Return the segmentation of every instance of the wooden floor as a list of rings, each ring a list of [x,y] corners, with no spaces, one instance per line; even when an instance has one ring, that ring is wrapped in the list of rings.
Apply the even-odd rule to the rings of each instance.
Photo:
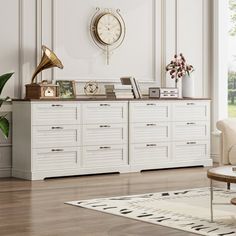
[[[107,236],[136,236],[160,236],[164,235],[173,236],[187,236],[192,234],[181,231],[128,219],[123,217],[115,216],[64,204],[67,201],[124,195],[139,194],[151,192],[155,192],[209,186],[209,182],[206,176],[206,168],[190,168],[170,170],[163,170],[147,172],[126,174],[117,174],[90,176],[50,179],[43,181],[35,181],[31,182],[12,178],[6,179],[0,179],[0,236],[7,236],[9,235],[14,236],[47,236]]]

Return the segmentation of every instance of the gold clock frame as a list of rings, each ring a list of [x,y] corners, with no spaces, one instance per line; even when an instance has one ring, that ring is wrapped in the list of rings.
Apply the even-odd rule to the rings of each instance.
[[[99,43],[104,45],[106,46],[110,46],[114,44],[119,41],[122,36],[123,30],[123,28],[119,18],[116,15],[112,14],[110,12],[108,13],[102,13],[95,19],[94,26],[94,36],[96,37],[97,41],[101,42]],[[110,15],[117,19],[118,22],[120,26],[121,31],[118,39],[114,42],[112,44],[106,43],[101,39],[99,35],[97,30],[98,28],[97,26],[100,20],[103,16],[105,16],[106,15]]]
[[[125,22],[123,18],[120,13],[120,9],[115,9],[117,10],[105,8],[107,9],[101,9],[97,7],[95,12],[91,20],[90,27],[90,32],[92,39],[96,45],[106,53],[106,59],[107,65],[109,65],[110,59],[110,54],[116,49],[121,46],[125,38],[126,32],[126,27]],[[100,19],[105,15],[106,15],[109,14],[116,18],[117,19],[119,23],[121,28],[121,32],[119,38],[114,43],[110,44],[103,42],[100,38],[97,31],[97,25]]]

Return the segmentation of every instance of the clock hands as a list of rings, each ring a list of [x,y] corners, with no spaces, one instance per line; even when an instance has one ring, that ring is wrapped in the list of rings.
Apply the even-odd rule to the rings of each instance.
[[[104,50],[105,50],[106,54],[107,64],[109,64],[110,51],[112,51],[120,46],[124,39],[125,35],[125,24],[123,19],[119,13],[119,9],[115,12],[111,12],[113,11],[105,9],[104,11],[98,8],[96,13],[93,18],[91,22],[91,26],[93,26],[95,30],[91,30],[92,35],[93,39],[98,47]]]

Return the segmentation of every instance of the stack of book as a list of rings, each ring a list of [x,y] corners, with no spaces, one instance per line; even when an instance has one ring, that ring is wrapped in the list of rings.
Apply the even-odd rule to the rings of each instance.
[[[131,77],[122,77],[124,78],[120,78],[122,84],[125,85],[129,85],[133,88],[132,89],[134,96],[134,98],[139,99],[143,98],[142,97],[142,95],[140,87],[138,82],[135,78]]]
[[[122,85],[118,84],[116,85],[105,85],[106,94],[107,98],[125,99],[133,99],[134,97],[132,90],[132,86],[130,85]]]

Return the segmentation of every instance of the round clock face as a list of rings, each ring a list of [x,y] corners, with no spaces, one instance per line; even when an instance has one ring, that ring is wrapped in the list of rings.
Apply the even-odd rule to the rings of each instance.
[[[117,42],[120,38],[122,33],[122,29],[121,24],[118,18],[115,16],[109,13],[106,13],[99,18],[96,25],[96,33],[99,41],[104,44],[109,45],[111,45]]]

